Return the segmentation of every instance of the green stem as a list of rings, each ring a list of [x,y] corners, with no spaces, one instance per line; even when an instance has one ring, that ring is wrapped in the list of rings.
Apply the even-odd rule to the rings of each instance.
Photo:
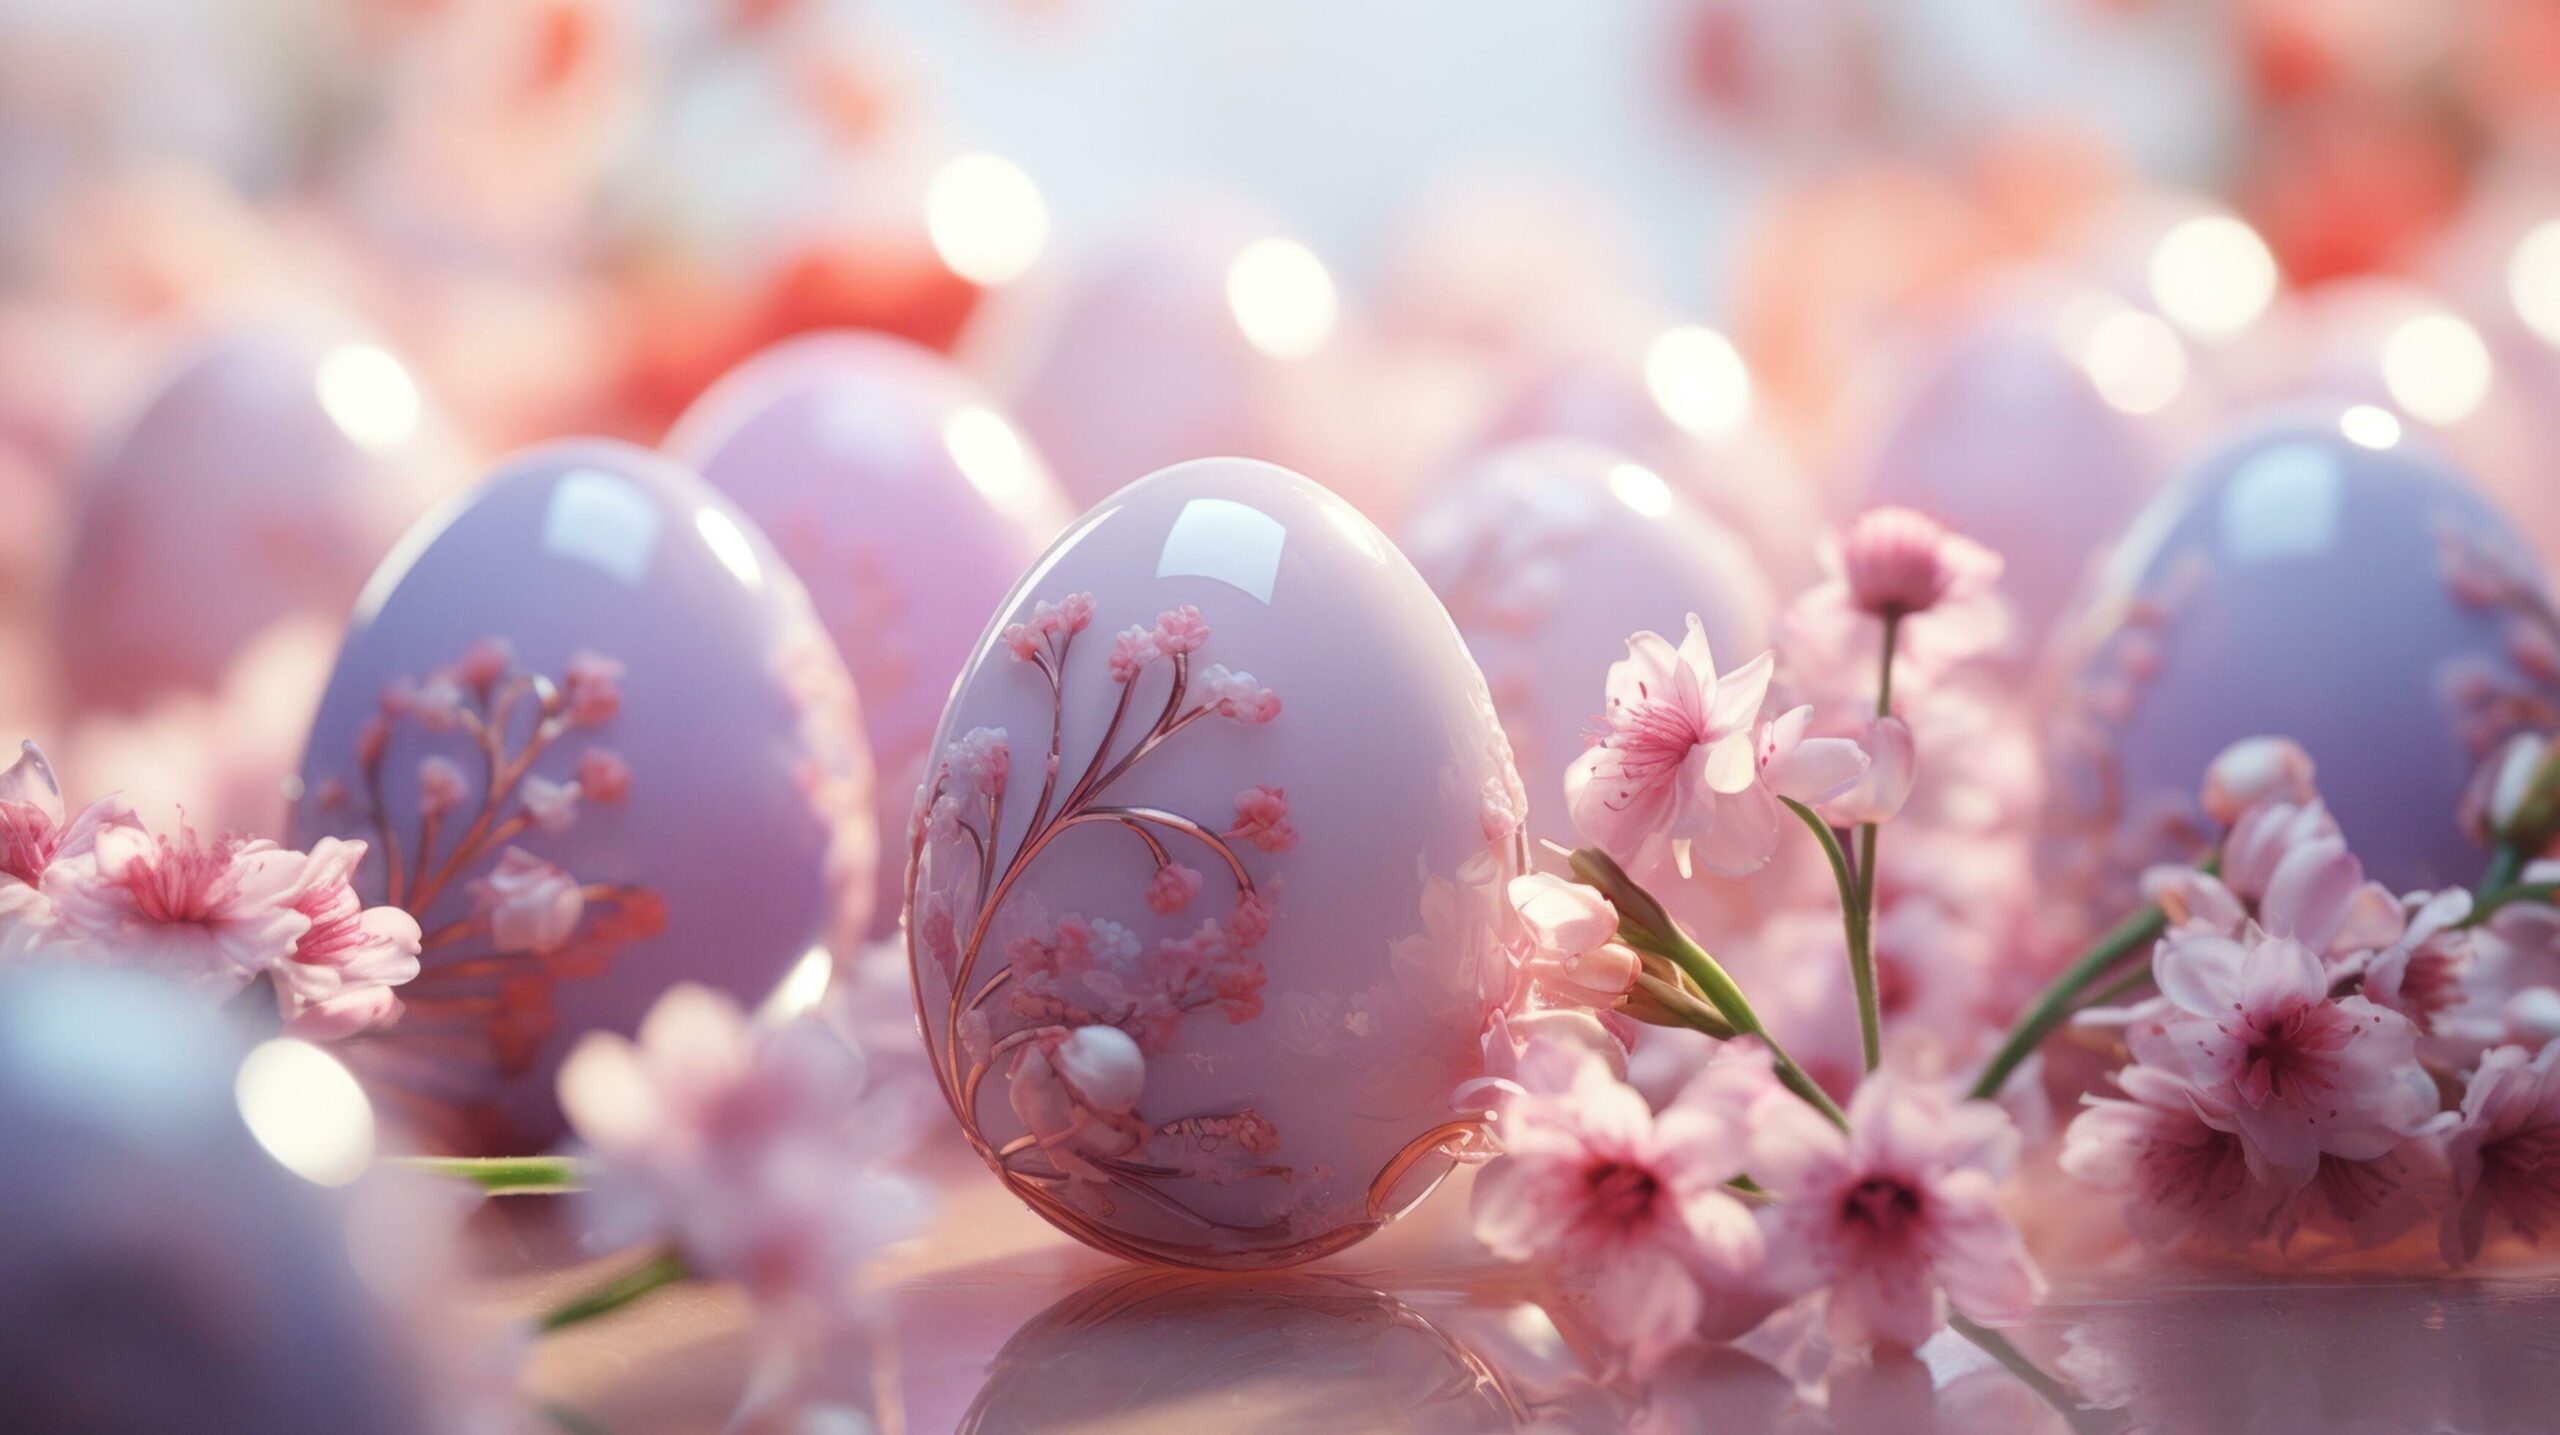
[[[1727,1019],[1738,1034],[1756,1037],[1769,1051],[1779,1082],[1845,1131],[1848,1124],[1844,1113],[1822,1088],[1803,1071],[1768,1032],[1732,978],[1711,955],[1677,929],[1665,937],[1621,931],[1630,944],[1674,961],[1708,1000]]]
[[[1867,823],[1859,826],[1856,874],[1858,886],[1858,945],[1853,954],[1854,970],[1858,977],[1861,1029],[1866,1071],[1877,1070],[1881,1053],[1880,1012],[1876,987],[1874,939],[1878,871],[1877,860],[1879,824]],[[1880,720],[1891,714],[1894,669],[1902,614],[1888,611],[1883,620],[1875,717]]]
[[[2043,991],[2019,1019],[1968,1093],[1972,1099],[1993,1100],[2017,1066],[2070,1017],[2078,994],[2113,970],[2118,963],[2156,942],[2166,929],[2166,916],[2157,905],[2138,910],[2105,935]]]
[[[2513,883],[2524,865],[2524,854],[2513,842],[2500,841],[2493,850],[2488,867],[2473,889],[2483,899],[2502,896]]]
[[[1679,1018],[1681,1023],[1718,1040],[1732,1040],[1739,1034],[1735,1028],[1684,986],[1661,980],[1649,974],[1639,973],[1636,986],[1666,1012]]]
[[[651,1257],[648,1261],[546,1313],[538,1323],[542,1332],[552,1332],[612,1313],[661,1288],[688,1279],[690,1274],[679,1256],[670,1248]]]
[[[576,1159],[557,1155],[489,1158],[395,1157],[394,1164],[428,1174],[470,1181],[489,1194],[510,1195],[554,1194],[579,1190],[584,1176]]]
[[[1984,1351],[2063,1417],[2076,1430],[2100,1430],[2120,1427],[2123,1421],[2112,1412],[2100,1411],[2085,1405],[2076,1391],[2040,1368],[2003,1334],[1983,1326],[1958,1313],[1949,1312],[1949,1326]]]
[[[2476,927],[2484,924],[2502,908],[2516,902],[2552,902],[2560,899],[2560,884],[2544,883],[2514,883],[2497,889],[2483,889],[2472,911],[2459,925],[2463,927]]]
[[[1830,863],[1838,889],[1856,1002],[1865,1070],[1875,1071],[1881,1056],[1880,1009],[1865,886],[1860,876],[1853,872],[1833,830],[1811,808],[1791,798],[1781,798],[1816,838]],[[1874,828],[1862,829],[1871,849]]]

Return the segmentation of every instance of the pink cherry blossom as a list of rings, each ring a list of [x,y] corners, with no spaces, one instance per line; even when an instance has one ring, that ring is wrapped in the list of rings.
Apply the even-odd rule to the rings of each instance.
[[[459,726],[468,700],[468,694],[450,672],[439,672],[406,696],[405,711],[410,718],[426,729],[439,732],[450,731]]]
[[[1772,1273],[1784,1288],[1820,1288],[1833,1338],[1850,1347],[1877,1343],[1913,1349],[1941,1323],[1940,1296],[1971,1319],[1996,1322],[2021,1317],[2043,1298],[2044,1283],[2016,1231],[1995,1202],[1997,1184],[2014,1160],[2019,1138],[2006,1113],[1988,1102],[1954,1101],[1887,1071],[1863,1081],[1849,1109],[1846,1134],[1787,1092],[1770,1091],[1757,1098],[1750,1113],[1749,1169],[1755,1180],[1782,1198],[1767,1214]]]
[[[1636,952],[1616,940],[1619,920],[1615,907],[1596,889],[1549,874],[1533,873],[1512,879],[1507,893],[1528,940],[1524,970],[1539,990],[1553,999],[1570,1004],[1605,1007],[1618,1003],[1633,989],[1642,964]]]
[[[770,1320],[822,1322],[861,1311],[858,1268],[885,1245],[920,1231],[928,1206],[922,1191],[886,1168],[911,1138],[919,1108],[909,1093],[868,1088],[864,1054],[833,1027],[813,1015],[760,1027],[727,995],[684,983],[670,989],[642,1021],[635,1041],[600,1031],[583,1036],[559,1071],[559,1097],[572,1129],[591,1154],[595,1177],[584,1201],[601,1244],[671,1242],[695,1275],[738,1282]]]
[[[1249,673],[1231,671],[1222,665],[1212,665],[1199,678],[1200,689],[1205,700],[1221,716],[1250,724],[1265,724],[1276,718],[1281,710],[1281,701],[1275,692],[1259,685]]]
[[[1236,822],[1224,835],[1243,837],[1265,853],[1286,852],[1295,846],[1299,834],[1288,819],[1289,809],[1284,788],[1258,784],[1237,794],[1234,802]]]
[[[1628,639],[1629,656],[1611,666],[1607,683],[1606,733],[1566,773],[1566,797],[1581,835],[1630,865],[1658,870],[1667,860],[1686,872],[1692,859],[1720,875],[1743,875],[1765,864],[1775,848],[1781,809],[1761,778],[1757,723],[1774,662],[1768,653],[1719,678],[1701,622],[1692,613],[1684,640],[1676,649],[1657,633],[1641,632]]]
[[[1546,1263],[1560,1280],[1590,1292],[1594,1319],[1641,1370],[1695,1334],[1724,1289],[1754,1284],[1764,1256],[1760,1226],[1724,1183],[1745,1170],[1744,1111],[1765,1078],[1765,1053],[1755,1074],[1750,1052],[1737,1048],[1701,1073],[1658,1115],[1596,1055],[1580,1045],[1540,1040],[1520,1058],[1517,1092],[1501,1103],[1494,1130],[1502,1154],[1480,1172],[1473,1193],[1473,1225],[1478,1238],[1499,1258]]]
[[[2159,1011],[2134,1024],[2127,1034],[2136,1059],[2187,1078],[2215,1110],[2226,1111],[2261,1179],[2309,1180],[2323,1152],[2359,1161],[2381,1156],[2415,1132],[2436,1107],[2435,1088],[2415,1059],[2416,1032],[2407,1018],[2359,996],[2330,1000],[2328,975],[2317,957],[2298,940],[2254,933],[2246,941],[2210,934],[2163,940],[2152,965],[2165,1001]]]
[[[1815,803],[1819,814],[1835,828],[1884,823],[1899,815],[1917,782],[1917,746],[1912,727],[1900,716],[1870,718],[1853,746],[1864,758],[1862,773],[1848,788]]]
[[[511,644],[503,637],[485,636],[473,643],[455,667],[454,676],[457,681],[476,690],[486,692],[513,668],[514,656]]]
[[[581,753],[576,766],[576,784],[582,797],[593,802],[615,804],[625,800],[630,789],[631,773],[628,764],[617,752],[592,746]]]
[[[230,836],[207,841],[188,828],[174,841],[121,825],[97,833],[88,861],[56,864],[46,875],[46,895],[52,897],[66,936],[110,950],[118,963],[160,972],[216,994],[234,994],[259,975],[283,966],[313,923],[295,907],[306,859],[267,841]]]
[[[2440,1116],[2417,1135],[2376,1157],[2357,1160],[2323,1153],[2310,1178],[2285,1198],[2272,1219],[2272,1232],[2280,1249],[2289,1247],[2306,1231],[2344,1246],[2362,1250],[2386,1244],[2414,1229],[2444,1207],[2448,1178],[2438,1126],[2451,1124],[2449,1116]]]
[[[540,831],[556,834],[567,831],[575,825],[581,793],[577,782],[557,782],[535,775],[529,775],[520,783],[519,792],[526,811]]]
[[[141,825],[130,807],[113,796],[91,803],[74,817],[69,814],[50,765],[34,742],[25,742],[19,760],[0,774],[0,916],[12,906],[9,891],[32,900],[53,864],[87,858],[101,833],[118,828],[139,831]]]
[[[1132,626],[1116,635],[1108,660],[1109,674],[1114,682],[1124,684],[1133,681],[1143,669],[1160,655],[1153,632],[1147,628]]]
[[[1203,876],[1199,871],[1178,862],[1168,861],[1159,866],[1148,886],[1146,900],[1151,909],[1161,914],[1169,915],[1183,911],[1198,894],[1203,884]]]
[[[2493,1231],[2506,1231],[2532,1242],[2560,1228],[2560,1073],[2560,1043],[2550,1043],[2530,1055],[2523,1047],[2501,1047],[2486,1053],[2466,1085],[2457,1123],[2445,1140],[2451,1195],[2443,1220],[2441,1242],[2446,1260],[2461,1266],[2475,1260]]]
[[[1047,650],[1045,635],[1025,623],[1013,623],[1002,629],[1001,640],[1016,661],[1033,661]]]
[[[608,721],[618,713],[621,703],[621,682],[627,670],[619,661],[588,650],[579,650],[571,655],[565,666],[561,689],[565,711],[570,722],[580,727],[593,727]]]
[[[2268,803],[2306,805],[2316,797],[2314,764],[2308,754],[2291,740],[2278,737],[2252,737],[2230,744],[2208,767],[2202,791],[2202,806],[2210,818],[2228,828],[2248,809]]]
[[[1952,596],[1960,597],[1989,588],[1996,581],[2003,565],[1997,554],[1949,530],[1933,517],[1906,508],[1878,507],[1852,519],[1839,540],[1839,564],[1854,606],[1871,616],[1898,618],[1926,612]]]
[[[489,922],[492,944],[500,952],[548,953],[568,942],[584,914],[585,898],[579,882],[565,870],[518,847],[509,847],[489,874],[474,885],[480,910]]]
[[[1010,769],[1010,744],[1004,728],[978,727],[971,730],[949,744],[944,758],[950,775],[950,795],[966,803],[1001,796],[1007,787]]]
[[[311,924],[286,962],[272,970],[278,1005],[289,1031],[318,1040],[339,1039],[393,1020],[401,1008],[392,989],[413,980],[420,970],[421,930],[414,916],[394,906],[366,907],[353,887],[353,877],[367,850],[364,842],[322,838],[306,859],[292,904]]]
[[[1815,712],[1810,705],[1800,705],[1760,725],[1757,750],[1760,778],[1775,795],[1811,805],[1835,801],[1860,785],[1870,768],[1870,759],[1859,743],[1839,738],[1809,738],[1806,732]]]
[[[2281,1191],[2255,1177],[2229,1111],[2183,1080],[2167,1072],[2135,1064],[2115,1074],[2123,1098],[2091,1096],[2066,1131],[2060,1161],[2064,1171],[2079,1181],[2121,1194],[2131,1229],[2148,1244],[2166,1246],[2190,1241],[2214,1247],[2239,1247],[2264,1236]]]
[[[421,760],[417,774],[419,807],[422,816],[439,816],[458,808],[468,795],[468,781],[461,767],[450,758],[434,754]]]
[[[1197,607],[1185,604],[1160,614],[1152,633],[1153,647],[1165,655],[1187,654],[1200,648],[1209,637],[1209,626]]]

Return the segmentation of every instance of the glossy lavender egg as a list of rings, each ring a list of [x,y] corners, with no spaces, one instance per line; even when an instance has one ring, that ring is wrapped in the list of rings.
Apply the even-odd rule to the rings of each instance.
[[[2291,736],[2317,763],[2320,789],[2371,875],[2395,891],[2470,884],[2487,857],[2457,826],[2457,805],[2480,760],[2507,732],[2560,718],[2560,642],[2539,572],[2508,522],[2428,446],[2376,407],[2311,410],[2247,430],[2223,444],[2149,507],[2109,562],[2057,650],[2048,857],[2057,874],[2117,898],[2146,861],[2193,859],[2211,837],[2195,798],[2206,766],[2229,742],[2259,733]]]
[[[369,901],[399,904],[418,914],[429,948],[400,1022],[347,1052],[382,1101],[440,1147],[480,1152],[537,1151],[560,1134],[551,1076],[570,1044],[587,1029],[630,1030],[665,986],[687,979],[760,1000],[813,949],[849,941],[866,924],[876,848],[870,780],[849,679],[794,578],[752,523],[692,475],[657,455],[619,443],[577,440],[526,451],[407,537],[365,591],[315,723],[288,834],[297,847],[331,835],[370,842],[358,884]]]
[[[665,445],[759,524],[807,587],[819,617],[855,677],[878,782],[882,831],[901,829],[949,690],[992,609],[1071,515],[1046,467],[975,381],[929,350],[886,335],[843,333],[793,340],[754,358],[713,387],[681,420]],[[888,936],[897,918],[900,867],[882,863],[872,935]]]
[[[138,974],[106,970],[22,969],[0,976],[0,1199],[0,1395],[0,1429],[120,1432],[183,1430],[233,1435],[424,1432],[413,1373],[351,1262],[341,1201],[279,1165],[255,1140],[234,1091],[244,1052],[235,1034],[191,996]]]
[[[1506,984],[1497,924],[1522,857],[1523,795],[1483,680],[1439,602],[1392,544],[1343,500],[1292,472],[1245,459],[1179,464],[1120,491],[1075,525],[1007,598],[952,696],[916,829],[908,934],[927,1042],[965,1131],[1010,1187],[1053,1222],[1095,1245],[1141,1260],[1223,1267],[1288,1265],[1351,1244],[1421,1198],[1475,1131],[1451,1118],[1452,1088],[1482,1072],[1481,1033]]]
[[[340,617],[399,534],[460,477],[448,439],[403,362],[362,333],[337,321],[309,318],[249,323],[215,333],[187,352],[126,429],[102,450],[81,491],[76,531],[63,573],[59,625],[67,694],[76,705],[133,708],[171,687],[211,690],[232,658],[268,625],[296,613]]]

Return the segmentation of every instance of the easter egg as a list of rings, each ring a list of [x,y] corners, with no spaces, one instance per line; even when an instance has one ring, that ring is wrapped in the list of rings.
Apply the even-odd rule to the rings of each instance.
[[[758,523],[808,588],[816,612],[856,679],[871,754],[879,772],[880,829],[895,832],[904,822],[943,703],[989,612],[1071,515],[1046,468],[973,380],[926,349],[886,336],[844,333],[792,341],[765,352],[714,386],[679,423],[665,445]],[[884,863],[874,910],[874,935],[888,935],[897,917],[899,871]]]
[[[2538,569],[2508,522],[2422,440],[2376,406],[2283,416],[2233,436],[2151,504],[2105,567],[2057,647],[2049,741],[2048,866],[2074,890],[2118,901],[2150,861],[2194,861],[2211,840],[2196,796],[2207,764],[2234,740],[2276,734],[2298,741],[2317,764],[2319,788],[2370,875],[2395,892],[2472,883],[2487,858],[2456,821],[2463,790],[2494,745],[2520,727],[2548,730],[2560,715],[2560,638]]]
[[[1482,1031],[1509,984],[1501,939],[1507,880],[1523,869],[1523,794],[1483,679],[1436,598],[1392,544],[1343,500],[1293,472],[1245,459],[1211,459],[1171,467],[1123,490],[1071,528],[1005,600],[952,695],[912,831],[908,938],[927,1047],[964,1133],[1011,1189],[1052,1222],[1096,1246],[1141,1260],[1229,1268],[1289,1265],[1352,1244],[1421,1198],[1482,1133],[1451,1114],[1452,1089],[1483,1072]]]
[[[352,1261],[341,1201],[272,1158],[257,1133],[275,1135],[300,1156],[318,1152],[309,1091],[274,1109],[273,1061],[246,1068],[239,1038],[196,997],[141,974],[94,969],[20,968],[0,977],[0,1169],[0,1275],[11,1295],[0,1307],[0,1426],[15,1430],[187,1430],[246,1435],[424,1431],[414,1374]],[[296,1042],[277,1042],[320,1064],[328,1058]]]
[[[338,618],[400,533],[450,487],[456,469],[439,426],[403,362],[364,336],[331,320],[257,322],[218,333],[189,352],[86,477],[57,609],[66,694],[76,705],[134,708],[167,687],[212,690],[239,649],[274,621],[303,612]]]
[[[851,683],[797,582],[753,524],[701,482],[661,457],[620,443],[576,440],[527,451],[407,536],[364,592],[316,718],[288,828],[294,847],[331,835],[369,843],[357,881],[365,900],[409,909],[425,931],[425,971],[401,993],[407,1011],[397,1023],[346,1048],[382,1103],[440,1147],[483,1154],[538,1150],[561,1132],[551,1076],[572,1040],[589,1029],[631,1030],[666,985],[687,979],[760,1000],[804,959],[823,973],[825,945],[850,942],[866,924],[877,836]]]

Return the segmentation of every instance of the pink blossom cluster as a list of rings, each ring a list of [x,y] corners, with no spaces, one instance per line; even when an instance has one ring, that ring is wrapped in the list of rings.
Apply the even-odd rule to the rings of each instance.
[[[1269,910],[1259,895],[1247,894],[1226,920],[1206,919],[1180,935],[1161,938],[1149,950],[1129,928],[1107,919],[1064,916],[1047,936],[1017,937],[1007,951],[1015,977],[1008,1005],[1014,1015],[1035,1025],[1072,1029],[1095,1025],[1114,1026],[1128,1035],[1142,1054],[1165,1050],[1186,1014],[1214,1010],[1235,1024],[1260,1015],[1266,972],[1251,952],[1269,929]]]
[[[389,1023],[400,1014],[396,988],[418,976],[421,933],[413,917],[398,908],[365,905],[352,884],[367,850],[364,842],[324,839],[306,854],[236,833],[209,839],[186,827],[174,837],[149,833],[129,807],[111,796],[71,813],[42,754],[29,742],[16,763],[0,775],[0,962],[43,961],[122,966],[151,971],[225,1002],[263,982],[290,1032],[320,1039],[339,1039]]]
[[[2445,1261],[2467,1264],[2500,1232],[2535,1240],[2560,1205],[2560,1112],[2552,984],[2560,975],[2560,914],[2543,899],[2555,870],[2524,869],[2520,897],[2483,910],[2468,891],[2392,895],[2370,882],[2317,794],[2309,757],[2282,739],[2254,739],[2227,750],[2205,778],[2204,807],[2226,830],[2208,869],[2157,869],[2145,879],[2170,923],[2149,961],[2157,994],[2126,1010],[2089,1012],[2083,1020],[2122,1028],[2130,1061],[2070,1125],[2062,1163],[2075,1177],[2122,1194],[2132,1228],[2153,1244],[2214,1248],[2371,1248],[2429,1228]]]

